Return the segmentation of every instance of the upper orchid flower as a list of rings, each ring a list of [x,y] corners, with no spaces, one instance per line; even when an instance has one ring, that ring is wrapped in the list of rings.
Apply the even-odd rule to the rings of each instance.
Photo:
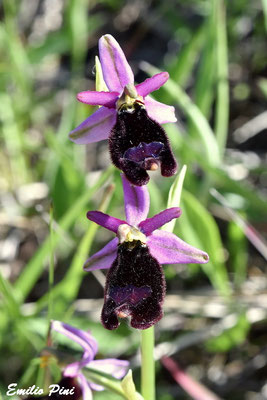
[[[102,311],[102,324],[108,329],[115,329],[119,324],[118,317],[131,316],[131,326],[140,329],[145,329],[154,324],[162,317],[162,305],[165,293],[165,278],[160,264],[193,263],[208,263],[209,257],[206,253],[191,246],[180,239],[175,234],[157,229],[181,214],[181,209],[176,207],[167,209],[151,218],[147,218],[149,207],[149,195],[146,186],[140,187],[132,186],[123,175],[123,184],[126,221],[115,218],[98,211],[91,211],[86,214],[89,219],[115,233],[117,237],[112,240],[101,250],[89,258],[83,268],[88,271],[110,268],[106,281],[104,305]]]
[[[141,186],[147,183],[150,177],[145,170],[156,170],[160,164],[162,176],[171,176],[176,172],[177,166],[170,147],[168,139],[164,130],[159,124],[176,121],[174,108],[154,100],[147,95],[160,88],[170,77],[167,72],[162,72],[147,79],[142,83],[134,86],[134,76],[122,50],[114,38],[110,34],[100,37],[99,44],[99,51],[104,80],[110,92],[85,91],[78,94],[77,99],[83,103],[103,106],[69,134],[70,139],[76,143],[81,144],[96,142],[109,138],[109,146],[112,162],[123,171],[129,180],[135,185]]]
[[[126,373],[129,365],[129,361],[114,359],[93,360],[98,350],[98,346],[96,341],[90,333],[73,327],[59,321],[52,321],[51,327],[55,331],[61,333],[81,346],[84,352],[81,360],[70,364],[65,367],[63,373],[65,387],[68,380],[71,380],[71,384],[75,385],[75,390],[79,392],[81,388],[83,400],[92,400],[92,390],[105,390],[102,386],[88,381],[82,372],[82,367],[87,367],[107,373],[120,380]],[[75,381],[77,379],[79,387]],[[73,398],[80,398],[78,396]]]

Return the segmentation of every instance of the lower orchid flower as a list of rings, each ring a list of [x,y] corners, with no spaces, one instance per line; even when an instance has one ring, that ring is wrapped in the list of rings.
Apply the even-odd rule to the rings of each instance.
[[[172,233],[157,229],[181,215],[181,209],[177,207],[170,208],[163,211],[151,218],[147,218],[149,207],[149,194],[146,186],[138,187],[131,185],[126,178],[122,175],[126,221],[115,218],[98,211],[89,211],[87,215],[88,219],[102,226],[116,234],[116,238],[112,239],[104,248],[89,258],[83,268],[88,271],[99,269],[109,269],[106,279],[104,302],[101,318],[104,327],[111,330],[117,328],[119,324],[118,317],[131,317],[131,326],[140,329],[145,329],[153,325],[163,317],[162,306],[165,294],[165,280],[161,264],[200,263],[208,263],[209,257],[206,253],[189,245]]]
[[[78,94],[77,99],[83,103],[103,106],[93,114],[69,134],[71,140],[79,144],[87,144],[109,138],[109,147],[111,158],[116,167],[122,170],[130,181],[135,185],[142,186],[150,180],[147,170],[156,170],[160,165],[162,176],[171,176],[176,172],[177,166],[165,132],[159,124],[176,121],[174,108],[154,100],[148,95],[159,88],[168,80],[169,76],[167,72],[157,74],[138,85],[134,86],[134,78],[133,73],[120,46],[111,35],[103,35],[99,41],[99,51],[104,80],[110,92],[85,91]]]
[[[52,321],[51,328],[55,331],[61,333],[73,341],[79,344],[83,349],[83,355],[81,360],[70,364],[65,367],[63,371],[63,378],[61,381],[61,385],[68,387],[74,387],[75,391],[74,396],[69,398],[78,399],[82,395],[84,400],[92,400],[92,390],[100,391],[105,388],[93,382],[89,382],[83,373],[82,369],[87,367],[109,374],[117,379],[123,378],[127,371],[129,365],[129,361],[114,359],[113,358],[107,359],[93,360],[98,350],[98,346],[96,341],[90,333],[73,327],[59,321]]]

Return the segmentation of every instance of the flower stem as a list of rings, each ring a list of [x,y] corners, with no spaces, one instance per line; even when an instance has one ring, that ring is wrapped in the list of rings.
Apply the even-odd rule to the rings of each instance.
[[[145,400],[155,400],[155,374],[154,351],[154,326],[141,331],[141,356],[142,360],[141,367],[141,393]]]

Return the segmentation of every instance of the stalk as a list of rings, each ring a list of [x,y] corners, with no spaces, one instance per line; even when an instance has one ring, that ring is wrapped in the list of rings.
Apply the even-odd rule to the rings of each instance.
[[[141,360],[142,358],[141,365],[141,392],[144,400],[155,400],[155,373],[154,350],[154,326],[141,331]]]

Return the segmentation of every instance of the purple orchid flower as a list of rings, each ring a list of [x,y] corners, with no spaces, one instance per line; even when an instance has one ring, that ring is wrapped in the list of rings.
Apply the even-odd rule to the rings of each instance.
[[[70,364],[65,367],[63,373],[63,380],[66,380],[65,384],[70,381],[77,389],[77,390],[82,392],[83,400],[92,400],[92,390],[101,391],[105,388],[93,382],[89,382],[82,372],[82,367],[89,367],[112,375],[114,378],[119,379],[123,378],[127,371],[130,362],[124,360],[112,359],[114,358],[99,360],[93,360],[98,350],[98,346],[96,341],[92,335],[88,332],[81,330],[59,321],[52,321],[51,326],[53,330],[61,333],[81,346],[84,352],[81,360]]]
[[[162,72],[147,79],[142,83],[134,86],[134,75],[120,46],[111,35],[103,35],[99,41],[99,51],[104,80],[110,92],[83,91],[77,95],[77,99],[86,104],[103,106],[93,114],[69,134],[71,140],[79,144],[87,144],[109,138],[109,146],[112,162],[125,173],[129,181],[138,186],[145,184],[150,180],[146,170],[157,170],[160,164],[162,176],[171,176],[176,172],[177,166],[165,132],[159,124],[176,121],[174,108],[154,100],[148,95],[159,88],[168,80],[169,76],[168,72]]]
[[[177,207],[170,208],[163,211],[151,218],[147,218],[150,199],[146,186],[138,187],[131,185],[126,178],[122,175],[126,221],[115,218],[98,211],[88,211],[87,218],[115,233],[117,237],[113,239],[101,250],[89,258],[83,268],[88,271],[99,269],[109,269],[106,280],[104,303],[101,318],[104,327],[111,330],[117,328],[119,324],[118,317],[131,316],[131,326],[138,329],[145,329],[153,325],[163,317],[162,306],[165,293],[165,280],[161,264],[198,263],[208,263],[209,257],[206,253],[189,245],[172,233],[157,229],[181,215],[181,209]]]

